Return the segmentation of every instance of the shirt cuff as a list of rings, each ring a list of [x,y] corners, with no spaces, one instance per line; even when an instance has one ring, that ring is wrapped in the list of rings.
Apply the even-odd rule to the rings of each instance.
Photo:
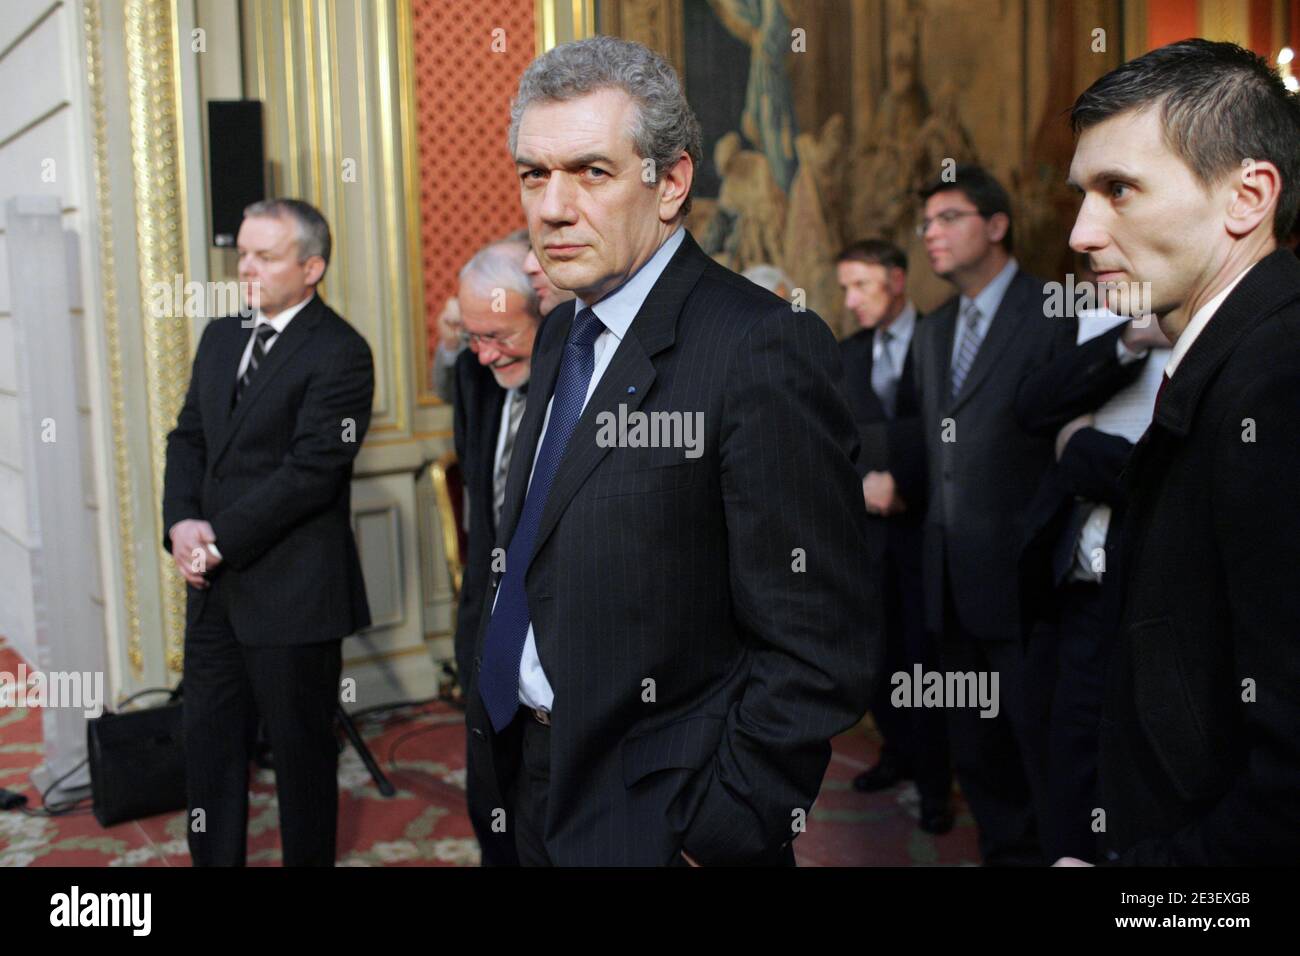
[[[1121,365],[1127,365],[1145,358],[1149,354],[1149,349],[1142,349],[1139,351],[1134,351],[1128,348],[1121,335],[1117,340],[1117,353],[1118,359]]]

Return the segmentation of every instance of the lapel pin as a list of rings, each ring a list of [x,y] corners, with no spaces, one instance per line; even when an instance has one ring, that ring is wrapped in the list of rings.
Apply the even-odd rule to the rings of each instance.
[[[637,387],[629,385],[627,388],[627,394],[635,394]]]

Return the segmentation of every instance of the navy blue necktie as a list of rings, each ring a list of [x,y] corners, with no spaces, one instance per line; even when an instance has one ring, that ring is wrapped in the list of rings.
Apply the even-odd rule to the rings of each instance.
[[[498,733],[509,725],[519,708],[518,689],[520,667],[530,619],[523,579],[531,561],[544,507],[570,439],[581,413],[594,369],[594,341],[605,328],[591,308],[584,308],[575,318],[566,343],[552,403],[550,418],[534,467],[523,508],[506,553],[506,565],[487,630],[479,674],[479,691],[493,726]]]

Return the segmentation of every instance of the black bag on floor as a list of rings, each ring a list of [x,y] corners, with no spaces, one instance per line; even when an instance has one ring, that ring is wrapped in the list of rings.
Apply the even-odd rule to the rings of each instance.
[[[181,691],[179,685],[164,705],[121,712],[108,712],[87,722],[87,737],[94,817],[104,827],[120,823],[184,809],[186,798]]]

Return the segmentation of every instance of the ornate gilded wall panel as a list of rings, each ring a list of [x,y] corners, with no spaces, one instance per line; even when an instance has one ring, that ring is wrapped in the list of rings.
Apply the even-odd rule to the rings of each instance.
[[[163,0],[128,0],[125,10],[129,113],[134,175],[140,313],[144,336],[153,501],[160,501],[165,465],[165,439],[176,420],[188,382],[190,350],[188,322],[184,314],[154,314],[147,306],[154,283],[173,284],[177,275],[187,276],[184,161],[178,113],[179,92],[174,3]],[[184,622],[184,583],[165,561],[161,564],[164,632],[169,670],[180,672]]]

